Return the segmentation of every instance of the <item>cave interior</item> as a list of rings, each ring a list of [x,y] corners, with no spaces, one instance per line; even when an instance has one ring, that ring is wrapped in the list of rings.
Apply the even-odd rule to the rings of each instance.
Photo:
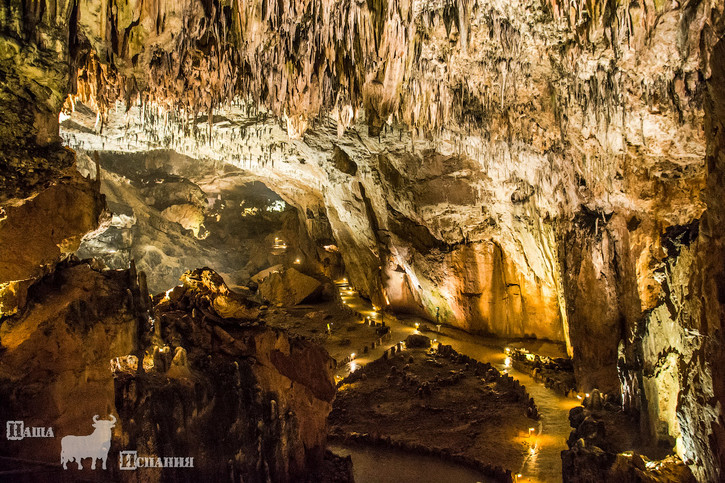
[[[0,415],[0,481],[466,482],[725,482],[725,182],[725,3],[721,0],[655,1],[433,0],[4,0],[0,6]]]

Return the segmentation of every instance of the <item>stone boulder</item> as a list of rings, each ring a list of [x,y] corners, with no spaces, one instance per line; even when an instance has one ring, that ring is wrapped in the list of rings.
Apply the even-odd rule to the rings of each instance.
[[[671,455],[661,460],[650,460],[643,456],[631,451],[616,453],[607,452],[596,446],[588,446],[581,441],[570,450],[562,451],[562,474],[564,483],[581,483],[599,481],[609,481],[641,483],[677,482],[682,483],[694,483],[696,480],[688,467],[677,456]]]
[[[429,348],[431,345],[431,340],[427,336],[420,334],[411,334],[405,339],[405,343],[406,347],[411,348]]]
[[[291,306],[299,304],[304,301],[313,299],[321,293],[322,287],[321,283],[317,280],[301,273],[293,268],[291,268],[279,273],[272,273],[259,284],[259,292],[263,298],[273,304],[281,304],[285,306]]]
[[[578,483],[600,481],[607,481],[606,476],[616,459],[616,455],[606,452],[595,446],[588,448],[580,444],[571,449],[562,452],[563,479],[564,483]]]
[[[660,482],[694,482],[695,479],[689,467],[677,456],[672,454],[660,460],[650,460],[636,451],[638,437],[631,421],[625,413],[603,409],[593,410],[589,407],[580,406],[570,409],[569,416],[570,425],[574,428],[567,441],[569,449],[561,452],[562,464],[562,476],[565,483],[600,481],[643,482],[653,483]],[[596,400],[600,395],[593,392],[584,401]]]
[[[272,273],[281,272],[284,270],[281,264],[276,265],[272,266],[261,271],[251,277],[252,281],[258,284],[271,275]]]
[[[151,183],[150,186],[143,190],[148,204],[153,206],[160,211],[164,211],[171,206],[189,204],[203,209],[207,203],[207,196],[201,188],[191,181],[180,177],[170,176],[166,175],[162,183]]]
[[[194,236],[199,237],[205,218],[203,210],[195,205],[186,203],[172,205],[162,211],[162,215],[168,220],[177,223],[187,230],[191,230],[194,234]]]
[[[193,298],[195,300],[204,299],[206,303],[200,304],[199,311],[212,318],[216,316],[223,319],[256,320],[259,315],[259,304],[229,289],[221,276],[206,266],[205,268],[185,272],[180,279],[182,283],[183,294],[173,293],[175,297]]]

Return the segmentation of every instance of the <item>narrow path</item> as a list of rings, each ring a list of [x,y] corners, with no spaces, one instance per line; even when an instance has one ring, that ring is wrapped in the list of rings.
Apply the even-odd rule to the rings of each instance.
[[[505,352],[506,340],[489,338],[472,335],[461,330],[449,327],[442,327],[440,332],[432,331],[420,332],[439,342],[450,345],[458,352],[469,356],[481,362],[489,362],[501,371],[506,372],[520,381],[534,399],[541,417],[540,421],[532,436],[530,452],[519,471],[518,482],[558,482],[562,480],[560,451],[567,449],[566,441],[571,430],[568,419],[569,410],[579,404],[578,400],[565,397],[537,382],[529,374],[520,372],[512,368]],[[344,280],[336,283],[344,304],[362,315],[378,322],[384,321],[391,331],[391,339],[386,343],[369,351],[365,354],[357,354],[354,360],[337,368],[336,378],[339,380],[362,365],[381,357],[383,352],[391,346],[405,339],[409,335],[418,332],[416,324],[423,330],[425,326],[436,329],[430,322],[415,317],[403,318],[381,313],[367,301],[363,299]]]

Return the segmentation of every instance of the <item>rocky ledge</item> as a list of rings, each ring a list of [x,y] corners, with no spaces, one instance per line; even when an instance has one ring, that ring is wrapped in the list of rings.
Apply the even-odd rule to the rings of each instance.
[[[81,471],[71,462],[65,472],[58,466],[62,436],[89,434],[94,414],[105,420],[114,419],[106,475],[118,481],[138,477],[148,481],[214,479],[255,481],[326,481],[325,468],[337,471],[336,482],[349,476],[349,464],[325,455],[326,421],[336,391],[331,374],[333,362],[324,349],[306,340],[290,338],[285,332],[252,321],[256,306],[229,290],[221,277],[207,269],[185,273],[183,284],[169,293],[153,299],[146,294],[144,274],[131,269],[110,271],[77,260],[63,263],[29,289],[27,309],[1,322],[0,401],[10,419],[24,421],[28,426],[53,427],[54,437],[0,442],[0,452],[22,469],[28,460],[44,463],[50,480],[71,470],[77,478],[94,477],[87,458]],[[119,470],[119,451],[136,451],[139,456],[193,458],[193,468],[144,468],[132,473]]]
[[[584,399],[584,405],[571,409],[569,419],[573,429],[568,441],[569,450],[562,451],[563,482],[572,483],[597,481],[646,482],[696,482],[692,472],[672,450],[672,445],[662,444],[655,446],[648,445],[639,433],[637,421],[632,416],[625,413],[600,394],[599,390],[595,390]]]
[[[0,168],[0,317],[14,314],[25,304],[28,287],[37,279],[52,270],[56,263],[76,250],[85,234],[95,229],[105,208],[105,198],[100,193],[97,180],[83,177],[72,165],[64,169],[56,168],[58,178],[47,180],[40,167],[25,174],[25,178],[12,170],[12,162]],[[74,159],[69,150],[62,150],[63,156]],[[16,199],[8,196],[13,193],[20,194]]]
[[[536,380],[544,383],[546,387],[553,389],[562,394],[567,396],[573,394],[576,390],[576,382],[572,360],[568,358],[558,357],[552,357],[533,353],[525,349],[513,348],[507,348],[506,350],[510,357],[514,368],[521,372],[528,373]]]

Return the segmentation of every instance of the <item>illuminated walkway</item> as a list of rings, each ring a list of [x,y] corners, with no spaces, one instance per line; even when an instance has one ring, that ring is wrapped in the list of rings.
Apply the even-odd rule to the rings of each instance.
[[[469,356],[481,362],[489,362],[501,371],[505,371],[520,381],[534,399],[541,417],[540,422],[531,424],[536,428],[534,434],[530,437],[526,434],[521,434],[521,441],[531,449],[521,469],[511,468],[512,472],[521,474],[519,482],[561,482],[561,451],[567,449],[566,441],[571,430],[568,419],[568,411],[579,404],[577,400],[563,396],[535,381],[528,374],[520,372],[509,366],[505,352],[506,342],[503,340],[476,336],[451,327],[442,327],[440,333],[435,332],[435,325],[428,321],[414,317],[404,318],[378,312],[368,301],[363,299],[344,280],[337,283],[343,303],[362,315],[379,322],[384,321],[391,331],[391,339],[365,354],[357,354],[355,360],[338,367],[336,376],[338,380],[365,364],[382,356],[384,350],[406,338],[410,334],[417,333],[416,324],[423,330],[424,326],[434,330],[420,332],[439,342],[450,345],[458,352]],[[518,343],[517,348],[526,346]]]

